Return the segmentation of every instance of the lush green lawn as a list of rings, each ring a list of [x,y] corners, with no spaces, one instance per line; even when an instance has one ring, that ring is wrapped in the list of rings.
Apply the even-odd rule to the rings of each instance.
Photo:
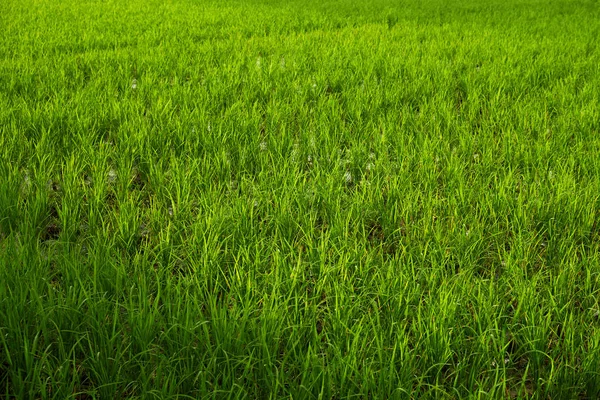
[[[119,0],[2,0],[0,8],[0,397],[71,399],[170,398],[418,399],[435,398],[599,398],[600,392],[600,5],[598,1],[433,0],[429,1],[293,0],[289,1]]]

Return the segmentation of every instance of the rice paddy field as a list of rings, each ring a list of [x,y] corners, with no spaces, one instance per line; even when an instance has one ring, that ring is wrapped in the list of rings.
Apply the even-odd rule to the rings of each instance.
[[[2,0],[0,4],[0,398],[21,399],[597,399],[600,394],[600,2],[589,0],[241,0],[61,0]]]

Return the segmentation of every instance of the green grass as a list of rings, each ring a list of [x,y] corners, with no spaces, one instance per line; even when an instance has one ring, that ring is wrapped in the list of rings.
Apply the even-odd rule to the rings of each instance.
[[[600,397],[600,5],[596,0],[512,1],[486,0],[377,1],[31,0],[3,0],[0,9],[0,398],[55,399],[185,398],[402,399],[592,399]]]

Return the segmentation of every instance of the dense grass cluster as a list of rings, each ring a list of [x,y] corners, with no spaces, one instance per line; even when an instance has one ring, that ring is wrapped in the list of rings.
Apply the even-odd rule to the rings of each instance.
[[[600,394],[600,5],[599,1],[401,0],[206,1],[202,0],[2,0],[0,10],[0,398],[82,399],[153,398],[383,398],[599,398]]]

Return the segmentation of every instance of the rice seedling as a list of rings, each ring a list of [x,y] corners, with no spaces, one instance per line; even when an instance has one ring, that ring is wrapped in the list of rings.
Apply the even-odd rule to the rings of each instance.
[[[61,1],[6,0],[0,6],[0,321],[0,397],[15,398],[71,399],[92,398],[423,398],[589,399],[600,397],[600,53],[596,44],[600,22],[600,6],[593,0],[526,1],[468,0],[414,2],[277,0]]]

